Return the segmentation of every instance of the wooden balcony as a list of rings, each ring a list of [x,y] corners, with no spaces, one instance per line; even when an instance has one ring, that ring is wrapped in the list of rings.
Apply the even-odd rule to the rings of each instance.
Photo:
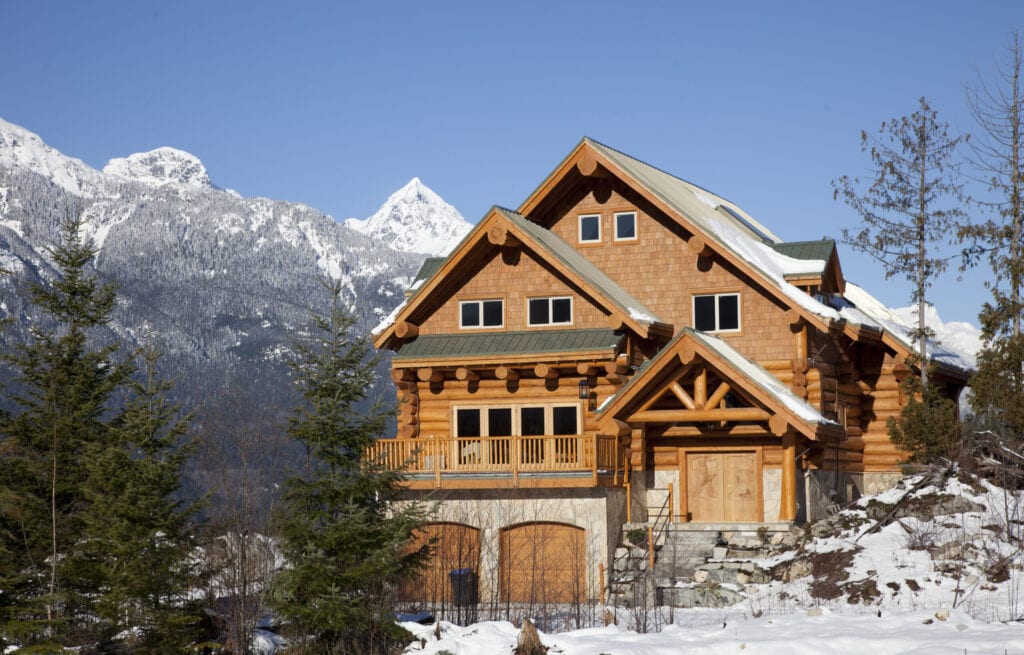
[[[567,487],[592,486],[618,484],[622,476],[623,453],[614,436],[588,434],[564,436],[458,437],[430,436],[415,438],[381,439],[368,450],[368,457],[390,468],[405,468],[409,488]]]

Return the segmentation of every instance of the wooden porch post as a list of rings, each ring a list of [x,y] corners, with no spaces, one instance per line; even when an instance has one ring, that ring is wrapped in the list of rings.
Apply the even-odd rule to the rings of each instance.
[[[796,519],[797,506],[796,483],[796,436],[793,431],[789,430],[782,437],[782,447],[781,492],[779,521],[792,521]]]

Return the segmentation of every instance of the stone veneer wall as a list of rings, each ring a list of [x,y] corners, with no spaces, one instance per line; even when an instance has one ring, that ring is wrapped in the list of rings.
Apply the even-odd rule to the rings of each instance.
[[[500,535],[503,528],[534,522],[551,522],[569,524],[586,530],[587,598],[597,599],[601,591],[600,563],[608,570],[611,555],[617,546],[625,516],[625,490],[620,488],[564,488],[556,489],[451,490],[439,492],[426,502],[433,511],[432,522],[454,522],[480,529],[481,557],[479,572],[479,594],[482,602],[487,602],[497,597],[500,574]]]

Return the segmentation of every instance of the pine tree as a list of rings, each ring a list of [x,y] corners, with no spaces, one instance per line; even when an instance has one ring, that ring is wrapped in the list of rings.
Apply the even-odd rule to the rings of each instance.
[[[49,251],[59,273],[51,286],[36,285],[32,290],[32,303],[42,311],[42,324],[32,327],[32,341],[5,356],[15,369],[17,388],[24,390],[11,399],[21,410],[0,425],[0,447],[7,455],[0,462],[0,484],[19,501],[15,507],[6,506],[2,520],[9,538],[6,550],[10,568],[5,567],[5,584],[14,582],[14,604],[0,629],[7,639],[29,647],[25,652],[51,652],[61,644],[80,640],[83,623],[75,620],[89,603],[65,578],[67,558],[79,539],[87,506],[82,490],[86,473],[79,460],[80,454],[93,445],[105,443],[110,434],[105,419],[111,396],[131,374],[131,365],[118,359],[118,344],[92,347],[89,341],[109,320],[115,301],[114,285],[102,283],[87,269],[96,252],[81,236],[82,220],[77,216],[69,216],[60,223],[61,242]]]
[[[111,428],[112,439],[107,444],[90,444],[83,454],[87,476],[83,492],[90,509],[83,522],[82,540],[71,559],[92,590],[92,603],[98,619],[96,632],[104,651],[118,644],[128,653],[180,653],[183,644],[193,643],[201,612],[187,600],[187,592],[193,587],[197,577],[188,561],[194,545],[190,533],[197,505],[178,500],[182,470],[191,453],[192,443],[183,443],[190,431],[189,418],[181,415],[181,408],[166,399],[171,384],[157,376],[159,352],[150,346],[141,353],[143,379],[129,384],[131,397]]]
[[[412,574],[425,556],[425,549],[410,551],[408,547],[413,532],[425,518],[418,504],[395,504],[400,488],[401,474],[365,457],[366,450],[382,433],[389,413],[379,406],[366,414],[358,414],[353,407],[372,390],[375,358],[369,356],[366,338],[353,335],[354,319],[343,308],[339,280],[324,282],[332,297],[330,313],[313,317],[313,334],[308,341],[295,343],[291,365],[297,389],[304,400],[289,422],[288,434],[306,448],[309,464],[306,472],[287,481],[282,518],[282,548],[289,565],[278,575],[272,600],[278,612],[291,624],[293,638],[303,653],[387,653],[402,649],[410,636],[394,622],[388,606],[394,584]]]
[[[843,176],[833,182],[835,199],[841,198],[862,217],[863,227],[858,231],[843,230],[844,242],[881,262],[886,278],[902,277],[912,285],[911,301],[917,306],[918,325],[910,336],[917,342],[917,361],[921,366],[922,385],[928,387],[927,340],[931,333],[925,322],[928,291],[934,281],[948,266],[948,259],[935,252],[936,245],[946,241],[956,221],[965,216],[961,206],[962,186],[957,178],[956,149],[965,137],[950,137],[947,124],[938,122],[937,112],[921,97],[919,110],[911,114],[882,123],[878,137],[861,132],[861,150],[870,154],[875,179],[862,191],[860,179]]]
[[[962,226],[960,236],[974,241],[970,252],[977,257],[986,254],[993,273],[991,281],[986,283],[992,294],[992,300],[984,304],[979,315],[984,341],[983,349],[979,354],[977,371],[971,382],[973,408],[977,414],[990,414],[987,420],[1001,423],[1000,432],[1016,435],[1016,439],[1024,438],[1024,337],[1021,332],[1024,319],[1024,168],[1024,92],[1021,77],[1024,66],[1024,38],[1019,30],[1013,33],[1006,63],[997,69],[997,82],[991,86],[983,82],[968,91],[968,103],[979,130],[978,138],[972,140],[972,163],[984,179],[993,195],[992,201],[983,203],[993,216],[983,223]]]
[[[908,363],[919,366],[920,379],[910,378],[903,383],[901,391],[908,399],[898,419],[889,421],[889,433],[895,445],[912,452],[914,461],[925,462],[950,455],[959,448],[960,438],[955,403],[929,384],[928,338],[934,335],[925,322],[929,288],[948,265],[949,260],[935,251],[964,216],[962,185],[958,176],[957,148],[967,137],[950,137],[948,124],[939,122],[937,113],[922,96],[917,112],[882,123],[877,137],[861,132],[861,149],[870,155],[875,179],[863,191],[859,180],[844,176],[833,182],[836,199],[840,197],[862,217],[863,225],[859,231],[843,230],[844,242],[880,261],[887,278],[902,277],[912,284],[911,302],[916,305],[917,325],[909,334],[917,345],[916,353]]]
[[[116,340],[98,345],[115,304],[115,285],[101,282],[88,268],[96,253],[91,244],[81,237],[82,220],[76,215],[61,221],[61,241],[50,252],[59,274],[52,284],[32,289],[33,302],[43,316],[31,329],[31,340],[5,356],[16,372],[15,414],[0,417],[0,605],[0,636],[24,653],[53,653],[74,645],[82,653],[113,650],[115,634],[140,635],[133,652],[179,652],[185,639],[178,629],[184,622],[181,603],[187,583],[189,543],[184,532],[190,513],[172,500],[187,451],[175,448],[186,424],[175,418],[177,409],[165,402],[166,384],[154,378],[155,355],[146,357],[146,379],[138,384],[130,381],[136,369]]]

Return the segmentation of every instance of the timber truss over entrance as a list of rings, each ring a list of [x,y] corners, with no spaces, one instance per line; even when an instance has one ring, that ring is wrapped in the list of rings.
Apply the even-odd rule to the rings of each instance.
[[[710,434],[763,435],[782,437],[792,430],[810,441],[837,441],[845,435],[840,425],[828,419],[762,368],[744,357],[720,339],[685,327],[674,340],[663,348],[655,358],[642,367],[630,381],[600,412],[602,431],[620,434],[639,426],[650,427],[657,425],[673,436],[701,436]]]

